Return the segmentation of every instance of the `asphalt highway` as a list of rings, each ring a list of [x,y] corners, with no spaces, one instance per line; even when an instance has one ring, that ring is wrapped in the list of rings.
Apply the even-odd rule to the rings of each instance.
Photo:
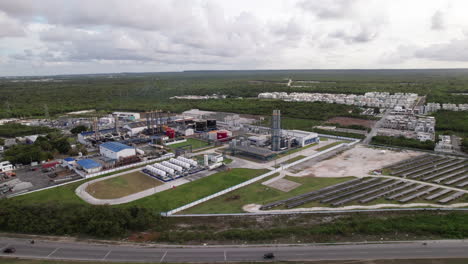
[[[339,260],[390,259],[443,258],[468,258],[468,241],[428,241],[426,246],[421,242],[389,243],[346,245],[307,245],[301,246],[297,245],[291,246],[242,246],[238,247],[226,246],[172,247],[149,247],[122,245],[111,245],[64,242],[38,241],[34,244],[30,244],[29,240],[12,238],[0,238],[1,256],[7,256],[24,258],[106,261],[111,262],[218,262],[255,261],[263,260],[263,254],[267,252],[274,252],[276,261]],[[3,249],[10,246],[15,247],[17,252],[11,254],[3,253]]]

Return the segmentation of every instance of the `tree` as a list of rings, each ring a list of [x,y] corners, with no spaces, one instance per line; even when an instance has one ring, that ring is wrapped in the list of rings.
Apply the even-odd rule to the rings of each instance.
[[[79,125],[70,130],[70,132],[74,134],[78,134],[84,132],[88,130],[88,127],[84,125]]]

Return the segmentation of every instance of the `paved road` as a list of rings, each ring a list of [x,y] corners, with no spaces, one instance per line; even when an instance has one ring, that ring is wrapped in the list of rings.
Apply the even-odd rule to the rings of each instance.
[[[34,245],[29,244],[27,240],[19,239],[0,238],[0,247],[13,246],[17,249],[14,257],[31,258],[81,260],[85,260],[117,262],[129,261],[138,262],[225,262],[248,261],[260,261],[265,252],[274,252],[277,261],[326,260],[375,259],[398,259],[421,258],[468,258],[468,241],[431,241],[424,245],[420,242],[380,244],[340,245],[328,246],[324,245],[260,247],[251,246],[239,247],[226,246],[210,247],[147,247],[104,245],[93,245],[81,243],[73,243],[37,241]],[[6,256],[2,252],[0,256]]]
[[[372,137],[376,136],[379,128],[384,122],[384,121],[386,118],[390,113],[390,109],[387,109],[381,119],[376,122],[369,133],[368,133],[366,137],[362,142],[364,144],[369,144],[371,141]]]

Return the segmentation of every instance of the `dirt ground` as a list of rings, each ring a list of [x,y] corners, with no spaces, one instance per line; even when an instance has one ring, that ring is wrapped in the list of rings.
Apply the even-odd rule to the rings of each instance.
[[[348,117],[335,117],[326,121],[326,123],[337,123],[344,126],[353,125],[361,125],[369,128],[373,128],[372,127],[376,121],[370,120],[361,119]]]
[[[402,160],[421,155],[424,155],[418,152],[404,150],[399,152],[386,150],[369,148],[358,144],[357,146],[338,155],[330,159],[322,161],[311,167],[305,169],[293,176],[300,176],[313,175],[317,177],[331,177],[360,176],[366,175],[370,171],[384,167]],[[298,165],[305,168],[306,163]]]

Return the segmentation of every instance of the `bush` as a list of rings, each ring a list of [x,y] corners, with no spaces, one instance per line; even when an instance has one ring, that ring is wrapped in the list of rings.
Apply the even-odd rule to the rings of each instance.
[[[374,144],[380,145],[397,146],[402,147],[415,148],[429,150],[433,150],[435,146],[435,142],[427,140],[429,141],[420,142],[419,140],[415,139],[409,139],[402,136],[398,137],[382,136],[374,136],[372,139],[371,143]]]
[[[125,235],[130,231],[140,231],[148,229],[160,221],[160,216],[147,209],[137,207],[123,208],[106,206],[76,205],[51,204],[23,205],[18,202],[3,199],[0,203],[0,230],[7,232],[32,233],[36,234],[57,235],[86,235],[103,238],[112,237],[121,237]]]
[[[48,127],[40,126],[28,126],[20,124],[10,123],[6,123],[8,124],[0,125],[0,136],[13,138],[14,137],[25,136],[39,134],[44,134],[55,131],[57,130]]]

